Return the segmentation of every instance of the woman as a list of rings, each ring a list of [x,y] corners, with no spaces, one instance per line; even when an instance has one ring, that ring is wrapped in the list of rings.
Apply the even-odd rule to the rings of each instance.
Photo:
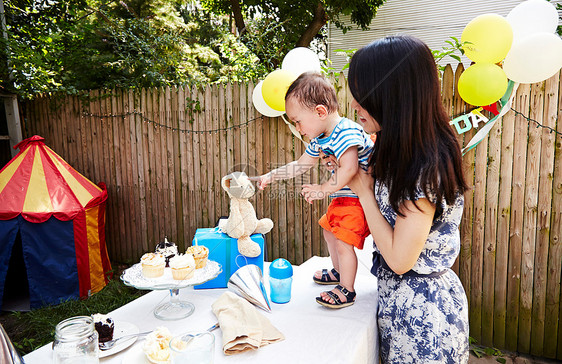
[[[460,149],[441,101],[439,78],[434,59],[429,48],[422,42],[409,36],[395,36],[378,40],[357,51],[351,61],[349,73],[349,86],[354,99],[352,104],[366,132],[377,133],[375,148],[369,162],[370,172],[359,172],[348,186],[359,196],[375,245],[372,273],[379,278],[379,301],[378,318],[381,358],[384,363],[468,363],[468,307],[466,295],[459,279],[450,268],[458,255],[460,248],[459,226],[463,208],[463,193],[468,188],[462,173]]]

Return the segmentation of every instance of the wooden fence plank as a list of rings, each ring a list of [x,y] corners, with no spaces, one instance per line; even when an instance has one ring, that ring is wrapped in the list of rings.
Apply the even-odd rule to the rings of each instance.
[[[219,155],[217,163],[219,166],[219,173],[220,179],[228,174],[229,174],[229,168],[227,156],[227,149],[234,147],[228,144],[228,136],[229,132],[226,128],[226,108],[225,89],[225,85],[222,84],[218,86],[218,100],[216,115],[217,113],[217,127],[221,131],[216,133],[219,140],[220,149],[218,150]],[[221,210],[218,216],[229,216],[229,208],[230,202],[227,193],[223,190],[219,183],[218,191],[221,202]]]
[[[223,209],[222,205],[223,201],[223,195],[227,195],[220,187],[220,183],[219,183],[223,176],[221,172],[221,143],[219,129],[219,89],[217,85],[212,85],[211,92],[212,97],[211,102],[211,121],[208,125],[209,129],[216,130],[211,133],[213,141],[213,146],[212,150],[214,175],[212,189],[215,205],[213,221],[216,223],[223,214]]]
[[[158,168],[160,161],[158,157],[160,152],[157,148],[159,137],[156,131],[158,129],[155,123],[158,118],[157,112],[158,102],[158,89],[151,89],[147,95],[146,115],[149,119],[149,123],[147,126],[149,145],[148,143],[149,163],[149,179],[147,188],[151,189],[151,198],[150,205],[152,209],[148,215],[151,219],[154,227],[153,232],[153,240],[148,242],[154,245],[159,242],[161,238],[160,229],[160,220],[157,214],[159,214],[158,187],[159,183]]]
[[[472,319],[470,321],[470,335],[479,342],[482,342],[482,317],[483,277],[484,236],[485,220],[486,181],[488,137],[485,137],[478,145],[475,149],[474,176],[474,187],[473,226],[473,233],[471,253],[471,284],[470,315]]]
[[[500,347],[505,347],[506,303],[509,236],[509,220],[511,204],[511,189],[513,165],[513,153],[515,112],[508,112],[501,120],[502,127],[501,154],[499,183],[498,212],[497,223],[495,281],[494,284],[494,322],[493,320],[494,332],[493,341],[495,346]]]
[[[442,75],[441,100],[446,111],[448,116],[454,115],[453,107],[454,105],[454,74],[451,65],[447,65],[444,70]],[[459,259],[457,258],[451,269],[459,276]],[[457,138],[459,141],[459,145],[462,145],[462,134],[457,134]]]
[[[149,145],[151,144],[149,137],[149,129],[151,126],[146,119],[150,116],[148,105],[150,96],[147,92],[147,89],[144,88],[140,90],[140,105],[138,110],[142,115],[137,115],[139,126],[137,126],[137,135],[140,135],[141,140],[139,148],[142,154],[139,158],[142,158],[142,163],[139,159],[139,171],[142,175],[139,172],[139,181],[141,190],[140,197],[142,199],[141,204],[142,209],[140,213],[145,217],[143,223],[146,230],[146,240],[143,247],[145,251],[149,251],[149,247],[155,246],[155,238],[153,218],[152,214],[151,185],[151,173]],[[141,221],[143,220],[141,216]]]
[[[506,349],[516,351],[518,347],[518,316],[520,300],[521,259],[522,237],[524,206],[524,189],[526,159],[527,155],[526,150],[528,123],[523,117],[518,115],[515,121],[514,156],[513,161],[512,196],[512,205],[510,221],[509,261],[508,272],[507,303],[506,324]],[[514,108],[528,115],[529,103],[529,95],[530,89],[528,85],[520,85],[514,100]]]
[[[501,152],[501,122],[498,121],[490,131],[488,140],[487,171],[487,179],[484,187],[486,195],[486,202],[484,226],[483,256],[482,283],[482,336],[481,345],[493,346],[493,333],[494,329],[493,324],[494,292],[494,279],[496,252],[497,220],[498,208],[500,164]]]
[[[289,180],[278,181],[280,189],[281,197],[277,199],[278,205],[278,239],[277,241],[279,245],[278,257],[284,257],[288,256],[287,222],[287,201]],[[281,166],[287,164],[286,155],[286,145],[285,141],[286,131],[286,126],[277,118],[277,149],[278,165]]]
[[[281,182],[278,181],[273,183],[269,187],[269,191],[275,193],[271,195],[271,219],[276,222],[275,226],[270,233],[272,240],[272,247],[270,251],[272,261],[280,257],[279,251],[280,247],[279,240],[280,242],[279,219],[279,197],[282,191]],[[271,169],[279,168],[282,165],[278,158],[278,140],[277,135],[279,128],[278,118],[273,119],[272,117],[271,122],[272,122],[270,130],[270,160],[272,165]]]
[[[519,326],[518,349],[524,352],[530,352],[531,334],[531,313],[533,302],[533,282],[534,278],[533,265],[536,246],[537,213],[538,201],[538,190],[541,142],[540,136],[541,130],[530,127],[527,145],[527,158],[525,184],[525,202],[523,234],[520,302],[519,313]],[[536,120],[538,111],[542,112],[544,100],[540,92],[543,83],[531,85],[530,110],[530,117]]]
[[[179,148],[180,144],[179,139],[180,132],[179,132],[178,89],[175,85],[170,90],[170,111],[168,135],[169,173],[171,174],[169,183],[171,192],[170,199],[172,203],[173,213],[175,228],[173,232],[175,241],[180,245],[183,245],[184,225],[182,217],[181,180],[181,157]]]
[[[464,286],[470,305],[471,293],[471,286],[470,282],[471,272],[471,247],[473,235],[472,223],[473,219],[474,180],[474,152],[468,152],[463,157],[463,169],[468,188],[464,195],[464,205],[463,214],[460,227],[461,243],[459,258],[459,277]],[[466,105],[457,93],[455,93],[453,104],[453,115],[455,116],[466,112]],[[455,74],[453,86],[458,84],[458,80],[464,69],[463,65],[459,64],[455,71]],[[474,133],[471,130],[463,135],[464,140],[470,140]]]
[[[179,160],[179,174],[178,176],[179,190],[176,195],[177,203],[179,207],[178,215],[179,219],[183,225],[183,231],[178,237],[178,247],[180,251],[184,251],[189,246],[188,243],[191,239],[192,230],[196,227],[192,224],[192,220],[189,214],[188,207],[191,203],[188,182],[189,175],[188,168],[188,162],[187,129],[186,113],[185,106],[186,96],[189,95],[189,89],[184,86],[180,86],[177,91],[178,132],[178,153],[177,157]]]
[[[551,221],[551,232],[549,242],[547,293],[546,300],[545,317],[549,318],[545,323],[544,346],[545,350],[544,355],[550,358],[562,359],[562,325],[558,322],[562,316],[560,301],[561,299],[561,291],[562,249],[562,136],[558,133],[554,145],[554,158],[552,200]],[[556,125],[553,129],[562,134],[562,96],[560,85],[562,78],[559,73],[552,78],[559,80],[559,84],[557,102],[555,97],[547,94],[545,102],[545,113],[548,118],[552,117],[556,119]]]
[[[555,136],[543,128],[539,129],[541,143],[538,168],[539,182],[537,191],[538,195],[535,247],[535,254],[533,268],[533,297],[531,317],[531,346],[530,351],[532,355],[543,356],[544,350],[545,310],[546,300],[547,270],[551,212],[552,194],[552,183],[554,156],[554,146]],[[542,102],[540,109],[532,109],[531,118],[543,125],[551,128],[555,127],[555,114],[547,115],[548,109],[552,110],[553,104],[557,104],[559,79],[549,78],[542,86],[538,93]]]
[[[274,186],[270,185],[262,192],[264,206],[263,209],[263,216],[267,217],[272,219],[274,224],[272,231],[265,236],[265,243],[267,247],[267,259],[272,262],[273,258],[273,251],[272,240],[273,232],[276,228],[277,222],[273,219],[271,202],[272,202],[271,196]],[[264,147],[263,152],[264,159],[263,168],[260,173],[263,174],[268,173],[273,167],[273,165],[270,157],[271,151],[271,129],[272,119],[268,117],[263,117],[262,122],[263,131],[262,134]]]

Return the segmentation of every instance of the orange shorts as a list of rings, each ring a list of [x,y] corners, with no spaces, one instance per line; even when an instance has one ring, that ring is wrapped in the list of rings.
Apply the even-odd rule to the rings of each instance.
[[[329,206],[326,214],[321,217],[319,223],[324,229],[333,233],[338,239],[359,249],[363,248],[365,238],[370,234],[363,210],[358,198],[348,197],[338,197],[333,199]]]

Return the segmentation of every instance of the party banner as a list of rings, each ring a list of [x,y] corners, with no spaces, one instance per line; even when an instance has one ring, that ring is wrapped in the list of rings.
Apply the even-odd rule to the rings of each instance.
[[[486,123],[474,136],[467,144],[462,150],[462,154],[465,155],[469,151],[476,147],[486,136],[499,118],[501,118],[511,109],[512,101],[515,96],[519,83],[515,83],[510,80],[509,83],[508,88],[504,96],[499,100],[501,107],[499,114],[495,116]]]

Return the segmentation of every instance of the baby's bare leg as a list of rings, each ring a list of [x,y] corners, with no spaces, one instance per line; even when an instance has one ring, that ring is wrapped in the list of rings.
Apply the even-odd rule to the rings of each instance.
[[[340,285],[347,289],[347,290],[354,293],[354,285],[357,269],[357,257],[354,250],[354,246],[346,243],[340,240],[336,239],[336,249],[339,263]],[[325,302],[336,303],[324,291],[320,295]],[[346,298],[339,290],[335,289],[331,291],[337,294],[342,302],[346,302]]]
[[[339,263],[337,249],[337,243],[338,239],[334,235],[333,233],[323,228],[323,234],[327,244],[328,249],[333,266],[335,270],[339,272]],[[320,270],[315,272],[314,276],[318,279],[320,279],[322,275],[322,271]],[[328,269],[329,275],[331,279],[335,279],[330,269]]]

